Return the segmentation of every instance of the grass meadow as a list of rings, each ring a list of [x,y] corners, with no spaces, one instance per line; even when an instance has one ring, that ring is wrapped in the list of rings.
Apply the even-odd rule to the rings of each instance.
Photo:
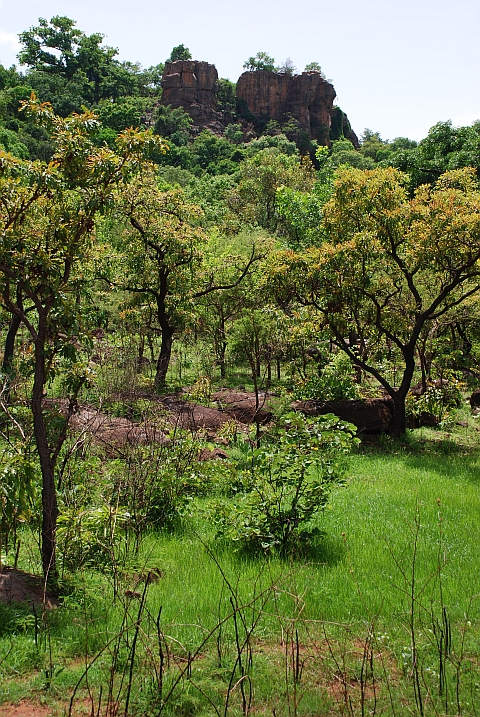
[[[480,710],[479,640],[480,636],[480,445],[474,419],[466,426],[452,426],[449,432],[422,429],[409,433],[403,442],[383,438],[363,445],[349,460],[348,485],[335,490],[329,507],[317,520],[322,534],[311,547],[287,558],[240,554],[215,538],[215,530],[194,506],[174,531],[147,534],[136,557],[118,561],[117,572],[86,568],[66,578],[61,606],[43,615],[30,607],[0,606],[0,707],[29,697],[56,715],[263,715],[311,717],[323,715],[476,715]],[[35,571],[33,536],[25,533],[18,567]],[[155,582],[140,578],[150,572]]]

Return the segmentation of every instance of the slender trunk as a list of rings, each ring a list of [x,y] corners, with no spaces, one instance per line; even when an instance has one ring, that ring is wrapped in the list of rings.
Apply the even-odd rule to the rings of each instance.
[[[138,354],[137,361],[138,365],[138,369],[142,367],[142,362],[144,357],[145,345],[145,334],[141,334],[139,339]]]
[[[46,379],[45,362],[46,326],[48,310],[39,311],[38,333],[35,342],[35,369],[32,396],[32,408],[35,440],[40,462],[42,477],[42,543],[41,547],[43,571],[45,576],[51,584],[55,584],[57,575],[55,555],[56,541],[56,532],[58,511],[55,487],[54,467],[49,448],[46,423],[42,408],[43,391]]]
[[[281,379],[281,363],[279,358],[276,359],[277,376],[277,380],[280,381]]]
[[[3,397],[5,405],[8,405],[10,401],[10,387],[13,376],[13,363],[16,337],[22,321],[19,314],[13,313],[11,317],[10,323],[5,342],[3,359],[1,372],[6,379],[6,389]],[[17,306],[23,313],[23,299],[21,290],[18,286],[16,292]]]
[[[427,390],[427,368],[425,354],[419,351],[419,357],[421,372],[421,377],[422,391],[424,394]]]
[[[156,366],[155,387],[158,390],[163,390],[166,385],[166,378],[170,362],[172,349],[174,330],[170,327],[166,327],[162,329],[161,336],[161,346]]]
[[[405,368],[400,387],[396,390],[389,391],[393,401],[394,407],[394,412],[392,424],[392,433],[396,436],[401,436],[405,434],[406,430],[406,411],[405,402],[407,394],[410,388],[413,377],[415,366],[414,354],[415,350],[415,342],[411,342],[410,344],[404,347],[403,352],[405,363]]]
[[[225,341],[220,341],[218,348],[218,362],[220,369],[220,376],[222,379],[226,379],[226,351],[227,345]]]
[[[16,337],[21,324],[21,318],[15,314],[12,315],[5,342],[1,372],[6,380],[6,385],[3,397],[4,402],[7,406],[10,401],[10,390],[13,373],[13,362]]]
[[[221,317],[217,342],[217,348],[218,364],[220,368],[220,375],[222,379],[226,379],[226,353],[227,345],[225,325],[225,321],[222,315]]]

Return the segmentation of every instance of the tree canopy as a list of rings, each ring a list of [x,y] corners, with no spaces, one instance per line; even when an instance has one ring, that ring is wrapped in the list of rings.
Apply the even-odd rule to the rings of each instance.
[[[253,57],[251,57],[246,60],[243,66],[245,70],[251,71],[264,70],[273,72],[277,70],[274,58],[268,55],[268,53],[260,51]]]
[[[302,253],[285,252],[276,256],[270,279],[276,283],[281,301],[294,300],[314,307],[339,346],[355,364],[376,378],[392,398],[395,414],[395,432],[405,432],[405,401],[414,374],[416,346],[421,335],[435,319],[446,315],[480,290],[480,195],[472,168],[445,172],[433,186],[422,185],[409,200],[406,188],[408,177],[391,168],[368,171],[345,168],[338,172],[332,197],[323,208],[327,241]],[[400,385],[395,387],[376,360],[393,347],[400,352],[404,363]],[[358,338],[358,351],[345,339],[353,332]]]

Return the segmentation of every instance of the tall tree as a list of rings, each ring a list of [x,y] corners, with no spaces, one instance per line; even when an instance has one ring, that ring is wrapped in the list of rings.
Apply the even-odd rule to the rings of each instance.
[[[161,337],[161,344],[156,366],[155,386],[159,390],[164,389],[170,361],[174,336],[179,333],[194,313],[197,300],[213,292],[228,290],[238,285],[250,271],[259,256],[254,245],[249,258],[226,280],[218,279],[215,274],[206,272],[203,266],[203,247],[208,239],[199,225],[201,210],[187,200],[182,190],[161,191],[156,184],[156,177],[153,171],[143,175],[124,188],[118,199],[117,208],[126,221],[123,244],[127,259],[123,264],[124,276],[119,278],[104,270],[102,276],[111,284],[151,298],[155,307],[155,313]]]
[[[316,308],[324,326],[328,327],[338,345],[356,365],[377,379],[392,399],[394,408],[394,433],[405,433],[405,401],[414,374],[417,343],[432,323],[454,311],[470,297],[480,292],[480,196],[473,168],[444,173],[434,186],[423,185],[410,200],[406,191],[407,177],[392,168],[367,171],[345,168],[338,171],[332,198],[324,207],[324,225],[328,240],[317,248],[311,248],[300,254],[289,252],[277,255],[269,279],[283,302],[293,300]],[[394,384],[375,357],[377,352],[385,354],[394,345],[404,360],[399,385]],[[353,331],[359,339],[358,351],[345,339]]]
[[[74,360],[73,334],[78,336],[80,328],[76,298],[79,277],[77,273],[78,264],[86,259],[92,244],[95,214],[110,202],[115,187],[143,168],[145,153],[154,146],[162,144],[149,133],[140,133],[130,130],[118,136],[116,151],[95,145],[94,136],[99,127],[98,119],[90,111],[64,119],[54,115],[50,105],[39,103],[34,96],[23,109],[50,129],[55,150],[51,163],[21,161],[4,152],[0,152],[0,184],[2,200],[0,207],[0,294],[3,307],[28,329],[34,348],[33,385],[31,399],[35,440],[42,474],[42,562],[45,575],[54,580],[56,575],[55,556],[55,539],[57,516],[57,506],[55,486],[55,467],[81,380],[73,381],[69,413],[64,428],[53,442],[49,435],[43,404],[44,390],[52,371],[53,357],[60,352]]]

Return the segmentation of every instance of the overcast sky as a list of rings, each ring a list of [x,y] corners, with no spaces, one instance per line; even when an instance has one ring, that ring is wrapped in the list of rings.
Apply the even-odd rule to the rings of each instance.
[[[329,2],[322,0],[287,2],[283,0],[244,0],[240,2],[212,0],[184,0],[177,2],[113,0],[0,0],[0,61],[5,67],[17,62],[18,33],[36,24],[39,17],[49,18],[63,14],[77,21],[77,27],[87,33],[103,32],[106,44],[119,48],[119,59],[139,62],[146,67],[165,61],[174,46],[182,43],[189,47],[193,58],[214,63],[220,76],[236,81],[241,73],[244,61],[258,51],[267,51],[279,64],[289,57],[300,72],[308,62],[318,61],[337,91],[337,102],[348,115],[354,129],[359,134],[367,127],[380,133],[385,140],[403,135],[419,141],[434,123],[451,119],[455,125],[470,124],[480,117],[480,75],[478,43],[480,1],[473,0],[404,0],[400,2],[374,0]]]

